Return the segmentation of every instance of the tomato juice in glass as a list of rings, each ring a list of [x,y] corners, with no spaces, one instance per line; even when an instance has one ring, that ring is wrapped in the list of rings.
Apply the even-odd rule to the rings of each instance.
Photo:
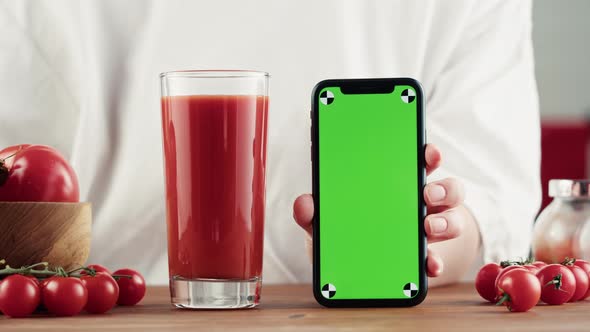
[[[266,143],[268,104],[268,74],[259,72],[239,71],[189,71],[162,74],[162,94],[161,103],[166,194],[169,269],[172,304],[182,308],[229,308],[252,307],[258,304],[261,283],[265,197]]]

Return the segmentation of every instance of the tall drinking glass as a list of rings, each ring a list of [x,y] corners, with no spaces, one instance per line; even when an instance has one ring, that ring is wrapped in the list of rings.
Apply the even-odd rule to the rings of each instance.
[[[171,300],[174,306],[182,308],[243,308],[256,306],[260,298],[263,246],[268,95],[269,76],[266,72],[246,71],[175,71],[161,74],[163,142],[165,170],[169,269]]]

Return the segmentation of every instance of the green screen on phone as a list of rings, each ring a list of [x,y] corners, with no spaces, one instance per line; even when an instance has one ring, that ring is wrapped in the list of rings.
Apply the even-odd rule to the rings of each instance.
[[[390,93],[366,93],[344,94],[339,87],[326,87],[321,89],[316,102],[318,106],[318,141],[320,210],[319,215],[320,265],[319,278],[322,295],[328,299],[407,299],[416,296],[421,283],[419,225],[420,220],[419,175],[422,171],[419,167],[418,146],[418,102],[415,87],[399,85]]]

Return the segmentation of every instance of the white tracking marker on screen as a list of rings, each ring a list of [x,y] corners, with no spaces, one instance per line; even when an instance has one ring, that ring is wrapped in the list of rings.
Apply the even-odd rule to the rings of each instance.
[[[401,94],[401,98],[404,103],[410,103],[414,101],[416,97],[415,91],[412,89],[404,89]]]
[[[320,100],[324,105],[328,105],[332,103],[334,100],[334,95],[331,91],[327,90],[324,90],[320,95]]]
[[[417,295],[418,293],[418,288],[416,284],[412,283],[408,283],[404,286],[403,291],[404,295],[409,298],[411,298]]]
[[[329,299],[336,295],[336,287],[333,285],[328,283],[323,286],[321,292],[323,296],[327,299]]]

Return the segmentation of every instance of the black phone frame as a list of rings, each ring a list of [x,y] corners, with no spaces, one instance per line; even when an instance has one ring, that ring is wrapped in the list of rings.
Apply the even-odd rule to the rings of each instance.
[[[426,136],[424,122],[424,96],[422,87],[417,80],[410,78],[371,78],[369,79],[330,79],[319,82],[314,88],[312,93],[311,132],[312,188],[314,204],[313,229],[313,294],[318,303],[327,307],[406,307],[418,305],[426,298],[428,288],[426,272],[427,244],[424,226],[424,221],[426,214],[426,207],[423,195],[426,177],[425,158]],[[320,92],[326,87],[340,88],[343,93],[389,93],[399,85],[410,86],[416,91],[417,115],[417,144],[418,166],[417,172],[418,200],[418,213],[419,219],[417,223],[419,241],[418,245],[419,255],[419,277],[418,294],[412,298],[404,299],[342,299],[332,300],[324,298],[321,293],[320,274],[320,223],[321,199],[319,183],[319,117],[318,102]]]

